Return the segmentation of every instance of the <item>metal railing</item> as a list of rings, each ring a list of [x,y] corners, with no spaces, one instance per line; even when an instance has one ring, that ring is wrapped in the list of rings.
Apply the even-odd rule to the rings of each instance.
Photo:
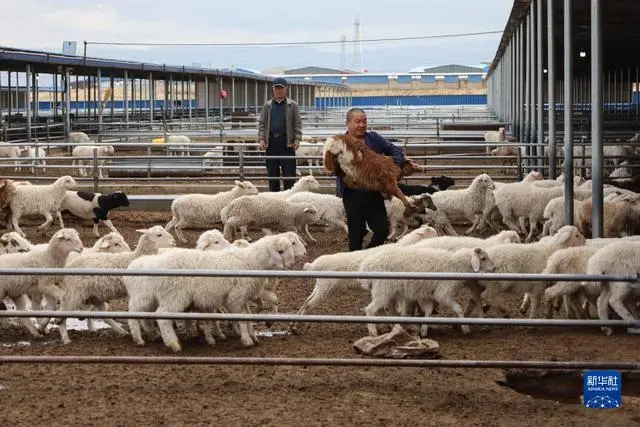
[[[640,370],[640,362],[610,362],[511,360],[416,360],[325,358],[221,357],[95,356],[35,356],[0,356],[0,363],[85,363],[108,364],[176,364],[304,366],[414,367],[451,368],[520,368],[543,369],[601,369]],[[102,312],[93,311],[0,311],[0,317],[29,318],[35,317],[58,318],[81,317],[85,318],[203,320],[254,321],[258,320],[300,322],[415,324],[514,326],[584,327],[617,326],[639,328],[640,321],[610,320],[520,319],[404,317],[382,316],[307,315],[279,314],[215,313]],[[520,281],[543,280],[580,281],[617,281],[639,283],[639,276],[541,274],[418,272],[355,272],[333,271],[211,270],[186,270],[166,269],[150,270],[128,269],[12,268],[1,268],[0,275],[54,275],[151,276],[216,277],[235,277],[358,278],[448,280],[509,280]]]

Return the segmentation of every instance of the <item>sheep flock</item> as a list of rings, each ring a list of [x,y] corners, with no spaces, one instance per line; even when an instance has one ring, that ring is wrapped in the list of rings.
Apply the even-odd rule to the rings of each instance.
[[[484,280],[303,279],[314,286],[298,312],[322,314],[322,305],[328,298],[339,299],[345,292],[369,296],[369,303],[363,310],[367,317],[378,315],[484,317],[504,317],[507,312],[501,295],[517,296],[521,314],[530,318],[609,318],[636,319],[640,292],[636,282],[640,269],[640,194],[613,186],[605,186],[605,237],[591,240],[591,183],[575,180],[575,226],[562,223],[563,177],[547,181],[537,172],[531,172],[520,182],[500,183],[484,172],[476,176],[467,187],[455,188],[452,182],[439,188],[436,176],[422,194],[408,195],[419,209],[406,217],[403,202],[395,198],[385,201],[391,226],[386,245],[346,253],[346,216],[340,198],[318,192],[320,184],[312,174],[302,176],[290,191],[279,193],[260,192],[251,181],[235,181],[228,189],[215,195],[183,194],[173,200],[169,223],[148,224],[136,230],[138,239],[127,242],[117,229],[119,220],[107,220],[108,210],[129,204],[124,193],[104,195],[74,191],[77,183],[68,175],[46,185],[1,180],[0,201],[7,220],[7,232],[0,237],[0,268],[40,267],[61,268],[88,268],[250,270],[278,270],[387,272],[570,273],[611,274],[630,277],[628,282],[532,282]],[[271,309],[274,313],[287,296],[276,292],[280,280],[247,277],[59,276],[1,276],[0,296],[20,309],[75,310],[108,310],[110,305],[125,300],[129,311],[249,313]],[[142,346],[159,339],[173,352],[182,351],[183,334],[203,335],[209,346],[226,339],[237,339],[241,347],[252,347],[260,342],[252,322],[186,321],[132,319],[125,323],[105,318],[115,336],[131,336],[134,345]],[[58,327],[62,343],[71,343],[64,318],[34,320],[25,318],[19,321],[25,333],[36,339]],[[310,249],[319,244],[313,235],[321,228],[335,230],[344,240],[344,251],[309,257]],[[18,223],[23,214],[45,218],[37,233],[47,233],[46,243],[33,244]],[[85,246],[78,231],[94,218],[94,245]],[[182,230],[190,228],[201,231],[196,247],[177,247],[187,242]],[[315,326],[290,323],[286,330],[303,335]],[[99,238],[97,223],[105,222],[111,231]],[[77,218],[64,224],[60,213],[67,209]],[[422,324],[414,332],[425,338],[431,329]],[[369,324],[368,335],[378,335],[379,326]],[[463,324],[462,334],[472,334],[474,328]],[[184,324],[185,329],[175,329],[176,324]]]

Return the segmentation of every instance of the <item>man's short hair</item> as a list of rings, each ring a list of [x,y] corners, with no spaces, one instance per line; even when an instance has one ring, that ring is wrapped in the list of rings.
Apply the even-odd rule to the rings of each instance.
[[[366,115],[366,113],[363,109],[359,108],[352,108],[347,112],[346,117],[346,121],[348,122],[351,120],[354,113],[361,113]]]

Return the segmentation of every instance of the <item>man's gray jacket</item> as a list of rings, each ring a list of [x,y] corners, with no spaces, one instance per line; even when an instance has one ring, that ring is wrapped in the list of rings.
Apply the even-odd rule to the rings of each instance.
[[[286,97],[286,113],[285,117],[286,123],[286,130],[287,146],[293,148],[293,144],[299,144],[302,137],[302,123],[298,105],[293,99]],[[271,122],[271,111],[273,98],[265,103],[261,112],[259,120],[258,133],[258,142],[264,141],[267,148],[269,145],[269,133]]]

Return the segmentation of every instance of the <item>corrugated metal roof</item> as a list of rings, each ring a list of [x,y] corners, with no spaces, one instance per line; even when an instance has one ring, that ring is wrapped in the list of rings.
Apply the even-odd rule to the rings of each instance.
[[[3,70],[23,71],[26,64],[33,64],[34,71],[53,74],[61,72],[63,67],[72,67],[77,74],[94,75],[96,70],[100,68],[104,77],[112,75],[120,78],[125,70],[129,73],[129,77],[148,78],[149,73],[153,73],[158,78],[167,77],[171,75],[184,75],[216,77],[236,77],[265,82],[273,82],[273,77],[257,75],[253,73],[234,70],[225,71],[218,69],[209,69],[181,66],[171,66],[164,64],[143,63],[131,61],[89,57],[66,55],[50,52],[29,50],[0,46],[0,63]],[[347,87],[343,85],[316,84],[302,80],[294,80],[290,83],[321,86],[332,86]]]

